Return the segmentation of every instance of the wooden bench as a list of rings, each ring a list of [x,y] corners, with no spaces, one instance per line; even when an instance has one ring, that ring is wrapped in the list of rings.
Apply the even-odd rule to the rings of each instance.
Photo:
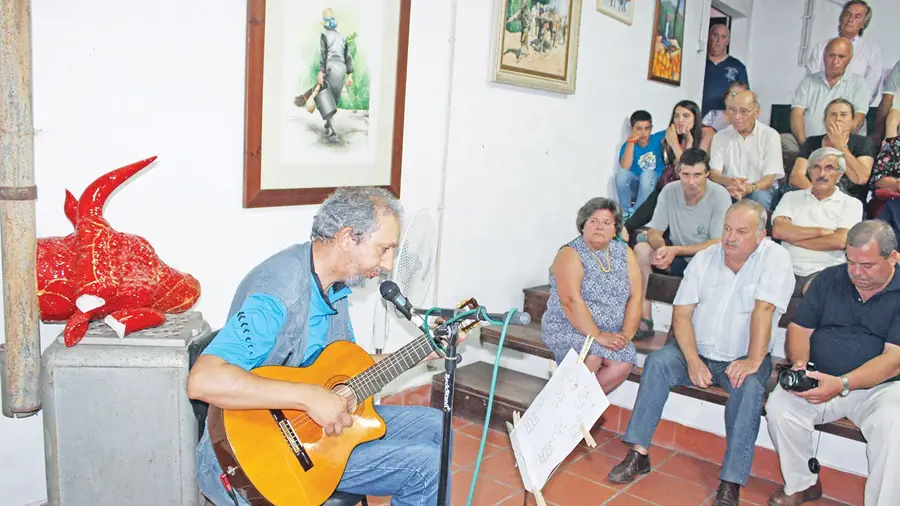
[[[491,425],[499,428],[503,428],[503,421],[511,419],[513,410],[525,411],[546,383],[544,379],[502,368],[498,374]],[[532,316],[532,323],[527,326],[509,326],[504,343],[504,350],[513,350],[542,358],[553,359],[553,354],[544,344],[541,338],[540,320],[545,310],[550,293],[549,285],[523,289],[525,297],[524,310]],[[494,365],[480,362],[457,368],[456,384],[455,409],[464,416],[475,419],[483,419]],[[650,300],[672,305],[682,278],[657,274],[651,274],[646,295]],[[725,406],[729,395],[725,390],[715,386],[704,389],[693,386],[678,386],[671,391],[685,396]],[[846,418],[830,423],[815,426],[820,431],[858,441],[865,441],[859,429]],[[637,351],[645,355],[662,348],[670,337],[670,333],[658,331],[651,338],[634,341]],[[441,407],[443,397],[443,372],[434,376],[432,387],[432,406]],[[499,345],[501,327],[490,326],[481,328],[481,341],[488,344]],[[786,328],[799,304],[799,298],[794,298],[779,322],[779,327]],[[786,360],[773,357],[773,371],[767,383],[767,394],[772,391],[777,383],[776,365]],[[642,368],[636,368],[629,376],[629,381],[640,382]]]

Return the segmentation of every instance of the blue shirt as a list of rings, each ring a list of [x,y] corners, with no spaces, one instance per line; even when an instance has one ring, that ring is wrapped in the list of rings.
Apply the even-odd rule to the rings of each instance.
[[[264,293],[257,292],[250,295],[243,303],[240,310],[229,319],[203,353],[220,357],[227,362],[249,371],[262,365],[273,348],[287,316],[287,309],[280,299]],[[302,366],[309,366],[316,358],[325,346],[329,318],[338,312],[332,307],[333,303],[349,295],[352,291],[343,284],[336,284],[329,289],[328,296],[330,303],[325,301],[319,279],[311,270],[309,323],[308,330],[308,344],[305,351]],[[354,335],[347,338],[355,342]]]
[[[666,132],[664,130],[651,135],[646,146],[642,147],[636,142],[634,146],[634,155],[630,170],[634,175],[640,177],[643,170],[655,170],[660,177],[665,169],[662,154],[662,144]],[[628,143],[622,145],[619,155],[620,160],[624,153]]]
[[[731,82],[738,80],[749,84],[749,79],[745,65],[738,59],[729,56],[717,65],[707,58],[702,103],[702,116],[713,110],[725,110],[724,96]]]

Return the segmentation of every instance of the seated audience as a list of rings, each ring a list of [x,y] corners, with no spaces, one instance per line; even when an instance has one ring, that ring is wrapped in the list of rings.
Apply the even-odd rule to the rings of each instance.
[[[542,340],[554,354],[557,363],[561,362],[571,348],[579,352],[587,335],[594,339],[585,363],[596,376],[603,391],[608,394],[625,381],[636,363],[636,352],[632,339],[638,328],[641,308],[642,288],[639,268],[633,251],[623,242],[616,240],[624,224],[618,205],[610,199],[595,197],[582,206],[577,215],[576,224],[580,236],[560,248],[550,269],[551,291],[546,310],[541,320]]]
[[[641,271],[643,286],[647,286],[650,274],[654,269],[676,276],[682,276],[690,260],[694,255],[719,241],[726,213],[731,203],[728,193],[722,186],[708,182],[708,155],[700,148],[690,148],[684,151],[678,163],[679,179],[664,187],[659,196],[656,208],[644,234],[647,242],[638,242],[634,249]],[[645,299],[643,303],[641,324],[636,339],[651,337],[654,332],[651,302]],[[663,236],[668,231],[668,242]]]
[[[848,232],[846,255],[848,264],[827,268],[814,280],[787,329],[785,348],[787,357],[797,371],[805,370],[809,362],[815,364],[815,372],[809,371],[805,374],[818,382],[816,387],[803,391],[787,391],[779,384],[767,399],[766,409],[768,431],[779,458],[785,486],[770,497],[769,505],[796,505],[822,497],[822,485],[818,475],[811,472],[808,463],[816,454],[813,435],[815,425],[827,423],[846,417],[860,428],[867,442],[868,476],[865,488],[865,506],[900,505],[900,431],[896,425],[900,415],[900,346],[900,278],[895,272],[898,259],[896,235],[888,225],[878,219],[859,223]]]
[[[886,137],[885,133],[886,119],[892,109],[900,109],[900,103],[895,108],[895,97],[900,91],[900,61],[898,61],[891,70],[884,84],[881,101],[877,111],[875,123],[875,131],[873,137],[873,143],[877,145]]]
[[[671,389],[680,385],[693,385],[704,389],[716,384],[730,394],[725,408],[726,450],[714,506],[739,505],[740,486],[747,484],[760,423],[765,386],[771,371],[772,334],[789,303],[794,286],[790,256],[782,247],[765,237],[766,211],[755,201],[743,200],[732,205],[726,215],[721,242],[699,252],[689,264],[674,301],[673,324],[675,340],[647,357],[633,411],[622,441],[632,447],[621,463],[613,467],[607,478],[614,483],[629,483],[652,469],[648,450]]]
[[[861,37],[869,25],[873,16],[872,8],[864,0],[850,0],[843,5],[838,22],[838,36],[846,39],[852,43],[853,55],[848,67],[848,71],[863,78],[866,82],[871,96],[869,102],[873,105],[877,104],[883,76],[883,67],[882,52],[879,46],[870,40]],[[824,70],[823,63],[821,56],[828,41],[822,41],[811,48],[807,55],[806,70],[808,74],[813,74]]]
[[[740,91],[731,101],[728,107],[728,114],[732,125],[713,136],[710,160],[710,179],[724,186],[734,200],[748,198],[761,204],[766,210],[770,211],[776,188],[776,180],[782,177],[784,173],[779,134],[773,128],[758,121],[759,111],[758,97],[753,91]]]
[[[790,183],[796,189],[809,189],[812,185],[807,175],[808,159],[813,152],[823,147],[834,148],[842,152],[846,165],[846,171],[838,182],[838,188],[845,193],[857,199],[864,205],[867,201],[869,187],[868,183],[870,178],[874,161],[875,150],[870,140],[864,136],[850,133],[855,111],[853,104],[844,99],[838,98],[828,104],[825,114],[826,135],[809,136],[801,147],[791,173]]]
[[[725,105],[722,97],[731,83],[739,81],[745,83],[749,83],[746,67],[741,61],[728,54],[728,48],[730,40],[730,30],[726,24],[714,24],[709,29],[706,65],[703,90],[702,111],[703,116],[714,110],[724,110]]]
[[[700,121],[700,110],[696,103],[688,100],[678,102],[674,108],[662,147],[665,168],[655,190],[642,205],[638,206],[633,215],[626,220],[625,228],[632,239],[636,238],[635,231],[648,223],[652,217],[660,191],[668,183],[678,179],[678,175],[675,169],[676,163],[685,149],[694,147],[698,147],[708,153],[712,138],[715,132],[710,127],[704,127]]]
[[[900,103],[895,102],[894,108],[887,117],[887,135],[883,146],[874,163],[871,179],[872,190],[883,190],[900,193],[900,136],[898,136],[898,127],[900,127]]]
[[[792,100],[791,121],[791,134],[781,134],[782,147],[788,157],[789,166],[793,165],[793,157],[809,136],[827,134],[823,118],[827,105],[837,98],[842,98],[852,103],[856,112],[850,132],[865,135],[865,116],[868,110],[871,94],[865,79],[849,72],[847,68],[853,55],[853,46],[849,40],[842,38],[834,38],[826,45],[823,56],[824,70],[805,76],[796,89]]]
[[[723,109],[710,110],[703,118],[702,123],[704,126],[712,128],[716,132],[722,131],[731,124],[731,120],[727,113],[727,108],[730,101],[739,91],[750,90],[746,83],[739,81],[733,81],[729,86],[724,95],[722,104],[724,105]]]
[[[886,201],[880,213],[877,218],[884,221],[890,225],[898,237],[900,237],[900,199],[895,199]]]
[[[773,237],[782,241],[782,245],[790,253],[796,278],[795,297],[805,293],[810,282],[824,269],[845,262],[844,253],[847,235],[850,228],[862,220],[863,207],[860,201],[841,192],[836,185],[846,170],[847,164],[843,152],[831,147],[816,149],[810,156],[809,179],[813,181],[809,188],[789,192],[784,195],[773,214]]]
[[[663,171],[662,142],[666,132],[662,131],[652,134],[652,118],[649,112],[640,110],[633,113],[630,118],[630,123],[632,128],[631,135],[621,149],[619,157],[621,170],[617,171],[615,180],[619,202],[626,220],[632,214],[635,208],[640,206],[653,191]]]

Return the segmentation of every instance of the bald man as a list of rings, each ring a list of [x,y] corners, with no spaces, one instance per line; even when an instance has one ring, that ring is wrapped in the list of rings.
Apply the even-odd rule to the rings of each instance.
[[[717,24],[710,27],[708,40],[707,55],[702,104],[702,115],[705,116],[708,112],[725,109],[724,95],[731,84],[736,81],[742,82],[749,87],[749,81],[745,65],[739,60],[729,55],[727,51],[730,40],[730,32],[726,24]]]
[[[847,69],[853,57],[853,46],[850,40],[840,37],[829,40],[822,56],[825,70],[805,76],[797,88],[792,101],[791,120],[791,134],[781,134],[782,146],[786,155],[794,155],[788,161],[791,167],[801,146],[809,136],[827,134],[824,120],[826,107],[835,99],[842,98],[852,103],[856,111],[851,132],[866,136],[865,118],[871,98],[871,91],[865,79],[858,75],[850,73]]]
[[[740,92],[729,101],[727,113],[731,120],[731,125],[717,133],[712,140],[709,178],[726,187],[733,200],[751,199],[762,205],[767,212],[771,211],[776,187],[775,182],[784,176],[779,132],[757,120],[760,111],[758,96],[753,91],[745,90]]]

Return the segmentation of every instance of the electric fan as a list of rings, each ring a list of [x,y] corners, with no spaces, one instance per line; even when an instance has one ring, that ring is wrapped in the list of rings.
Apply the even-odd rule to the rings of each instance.
[[[435,251],[435,243],[433,221],[427,209],[420,209],[413,217],[405,228],[401,242],[397,249],[390,278],[398,285],[402,293],[413,306],[421,306],[427,294],[432,282]],[[380,354],[384,348],[390,323],[386,300],[382,300],[382,306],[385,310],[383,333],[373,335],[374,345],[376,354]],[[376,304],[376,312],[379,305]]]

